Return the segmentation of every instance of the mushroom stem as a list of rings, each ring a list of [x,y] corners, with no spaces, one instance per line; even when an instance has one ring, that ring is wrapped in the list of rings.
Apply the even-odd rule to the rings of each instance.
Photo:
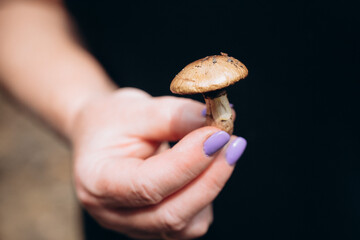
[[[204,93],[204,97],[206,104],[207,113],[206,114],[207,121],[207,125],[214,126],[231,134],[232,134],[233,130],[233,116],[231,108],[228,101],[226,91],[222,89],[222,90]]]

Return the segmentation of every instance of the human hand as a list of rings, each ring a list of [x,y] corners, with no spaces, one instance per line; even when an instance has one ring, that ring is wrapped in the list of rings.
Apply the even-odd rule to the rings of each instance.
[[[188,99],[169,97],[152,97],[139,90],[126,88],[91,102],[84,106],[78,114],[74,123],[72,138],[75,154],[75,173],[76,191],[81,202],[88,211],[102,226],[128,235],[135,238],[150,239],[168,238],[187,239],[198,237],[206,233],[213,219],[211,203],[221,190],[233,171],[236,160],[240,157],[246,146],[246,141],[242,138],[231,137],[226,133],[214,127],[203,127],[206,119],[200,114],[205,105]],[[176,141],[180,140],[171,150],[165,141]],[[227,149],[223,149],[230,139]]]

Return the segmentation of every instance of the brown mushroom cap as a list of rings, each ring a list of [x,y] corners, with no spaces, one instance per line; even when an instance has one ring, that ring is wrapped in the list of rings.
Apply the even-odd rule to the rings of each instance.
[[[225,88],[248,76],[248,71],[245,65],[238,60],[223,53],[220,55],[209,56],[198,60],[189,64],[176,75],[171,84],[170,89],[173,93],[182,94],[192,94],[209,92]]]

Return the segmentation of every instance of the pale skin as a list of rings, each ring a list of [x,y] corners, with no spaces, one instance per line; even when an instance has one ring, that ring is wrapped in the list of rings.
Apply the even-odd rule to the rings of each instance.
[[[75,188],[80,202],[86,209],[102,226],[128,235],[133,238],[150,239],[170,238],[179,239],[190,239],[205,235],[213,219],[212,203],[229,178],[234,168],[225,161],[225,147],[211,157],[204,154],[203,145],[208,137],[220,129],[213,127],[204,127],[206,120],[201,114],[205,105],[185,98],[169,97],[152,97],[141,90],[129,88],[119,88],[113,84],[99,63],[78,43],[71,30],[71,22],[60,1],[0,1],[0,80],[3,87],[22,103],[30,108],[70,141],[74,154],[74,170]],[[166,141],[179,141],[173,148],[169,148]]]

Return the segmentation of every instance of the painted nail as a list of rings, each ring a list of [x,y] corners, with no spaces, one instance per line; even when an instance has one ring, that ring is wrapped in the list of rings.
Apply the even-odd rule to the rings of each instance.
[[[202,110],[201,114],[204,118],[206,115],[206,111],[207,113],[206,107]],[[229,104],[231,108],[235,107],[233,106],[235,105],[231,103]]]
[[[211,156],[212,155],[222,148],[230,139],[230,135],[227,132],[223,131],[219,131],[210,136],[205,142],[204,145],[204,151],[207,156]]]
[[[226,159],[229,165],[235,165],[235,163],[239,160],[245,149],[247,145],[247,141],[243,138],[241,137],[239,137],[237,138],[229,144],[229,145],[226,152]]]
[[[206,115],[206,111],[207,113],[206,107],[202,110],[201,114],[204,118]]]

